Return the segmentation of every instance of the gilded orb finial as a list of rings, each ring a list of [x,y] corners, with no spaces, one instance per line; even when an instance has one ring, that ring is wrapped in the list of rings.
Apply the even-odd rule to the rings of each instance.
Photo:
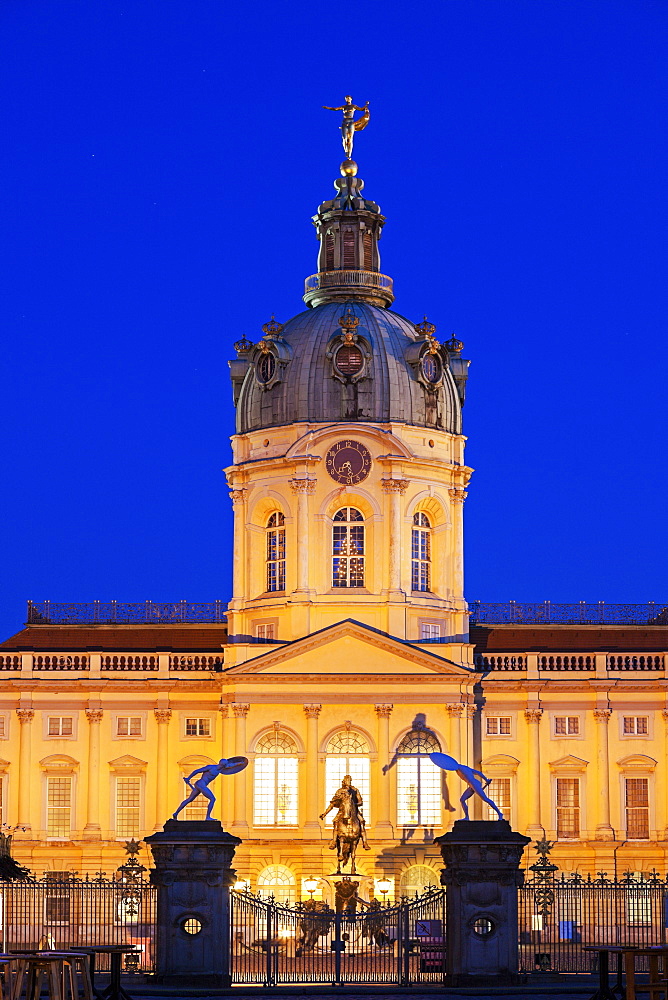
[[[355,176],[357,172],[357,166],[352,159],[354,132],[363,130],[369,122],[370,114],[368,101],[362,106],[358,106],[353,103],[352,96],[346,95],[344,99],[346,103],[342,106],[322,106],[327,110],[334,110],[343,112],[343,119],[340,129],[342,137],[342,142],[346,158],[341,167],[342,176],[350,175]],[[361,111],[362,115],[356,122],[354,119],[355,111]]]

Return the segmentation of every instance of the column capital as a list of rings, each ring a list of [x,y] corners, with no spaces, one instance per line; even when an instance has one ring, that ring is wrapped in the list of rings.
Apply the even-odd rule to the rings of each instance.
[[[315,492],[316,484],[317,480],[309,478],[294,478],[287,481],[292,492],[299,494],[313,495]]]
[[[88,721],[91,725],[101,723],[102,718],[104,713],[101,708],[89,708],[85,710],[85,714]]]
[[[307,719],[316,719],[318,718],[322,708],[322,704],[306,704],[302,706]]]
[[[380,718],[388,718],[393,710],[393,704],[377,704],[374,706],[376,714]]]
[[[229,495],[232,501],[233,505],[244,502],[246,499],[249,491],[245,488],[233,488],[229,490]]]
[[[154,715],[158,725],[168,724],[172,716],[172,710],[168,708],[155,708],[154,711]]]
[[[381,479],[381,487],[384,493],[397,493],[403,495],[410,483],[410,481],[406,479],[394,478]]]
[[[464,704],[448,704],[445,706],[447,712],[452,716],[456,716],[460,717],[463,713],[464,709]]]
[[[668,709],[665,709],[662,711],[662,715],[665,723],[668,724]]]
[[[454,503],[463,504],[467,496],[467,492],[464,488],[460,487],[453,487],[448,490],[450,498]]]
[[[222,718],[227,718],[229,714],[229,706],[226,702],[219,705],[218,710]]]
[[[466,712],[469,719],[473,719],[477,712],[477,706],[469,704],[466,707]]]
[[[524,713],[527,723],[532,724],[539,724],[543,713],[541,709],[526,709]]]
[[[593,713],[595,720],[599,723],[603,723],[607,724],[609,720],[612,713],[610,709],[595,709]]]
[[[27,709],[18,708],[16,711],[18,717],[21,725],[31,723],[34,717],[35,713],[33,709]]]
[[[237,718],[245,718],[248,713],[250,708],[250,704],[246,703],[233,703],[231,707],[234,715]]]

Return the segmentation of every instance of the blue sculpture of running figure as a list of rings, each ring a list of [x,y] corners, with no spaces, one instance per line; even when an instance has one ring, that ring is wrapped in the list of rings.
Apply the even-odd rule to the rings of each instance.
[[[500,820],[505,819],[500,809],[484,792],[491,782],[491,779],[487,777],[480,771],[457,762],[452,756],[438,752],[429,754],[430,760],[441,769],[454,772],[469,786],[460,798],[465,820],[470,819],[467,801],[473,794],[478,794],[482,800],[495,810]],[[479,778],[485,782],[484,788]]]
[[[205,819],[211,820],[211,815],[216,799],[209,786],[219,774],[233,774],[244,769],[248,763],[248,759],[244,757],[233,757],[229,759],[221,759],[218,764],[207,765],[193,771],[188,777],[184,777],[184,781],[191,790],[191,794],[181,803],[173,815],[173,819],[177,819],[179,813],[189,804],[200,795],[205,796],[209,801],[207,812]],[[191,779],[200,774],[202,775],[193,784]]]

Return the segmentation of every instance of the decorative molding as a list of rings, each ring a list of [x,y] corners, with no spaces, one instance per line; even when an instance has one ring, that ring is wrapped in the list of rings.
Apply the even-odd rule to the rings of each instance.
[[[218,710],[220,714],[223,719],[228,718],[229,712],[229,705],[225,703],[219,705],[219,709]]]
[[[294,493],[299,494],[313,495],[315,492],[316,484],[317,480],[309,478],[294,478],[287,481],[290,488]]]
[[[453,502],[463,504],[467,496],[467,492],[464,488],[460,487],[451,487],[448,491],[450,497]]]
[[[240,488],[238,489],[234,488],[229,491],[229,495],[232,501],[233,505],[244,502],[248,495],[248,490],[245,488]]]
[[[394,706],[391,704],[377,704],[374,706],[376,714],[380,718],[389,718]]]
[[[91,725],[101,723],[104,713],[102,709],[98,708],[92,709],[85,709],[85,714],[88,720]]]
[[[245,719],[249,711],[250,707],[250,703],[233,703],[231,707],[234,715],[238,719]]]
[[[172,716],[172,709],[160,709],[156,708],[154,711],[154,715],[158,725],[170,723],[169,722]]]
[[[402,495],[405,493],[411,481],[404,479],[386,478],[381,480],[381,487],[384,493],[398,493]]]
[[[541,709],[526,709],[524,713],[525,718],[528,724],[539,724],[543,713]]]
[[[476,705],[466,705],[466,712],[469,719],[472,720],[475,716],[478,710]]]
[[[605,723],[607,724],[609,720],[612,713],[611,710],[605,709],[595,709],[593,713],[595,720],[599,723]]]
[[[322,708],[322,704],[306,704],[302,706],[307,719],[316,719],[318,718]]]
[[[21,725],[31,723],[34,717],[35,713],[33,709],[22,709],[15,709]]]
[[[463,713],[465,705],[461,704],[446,704],[446,710],[449,715],[461,717]]]

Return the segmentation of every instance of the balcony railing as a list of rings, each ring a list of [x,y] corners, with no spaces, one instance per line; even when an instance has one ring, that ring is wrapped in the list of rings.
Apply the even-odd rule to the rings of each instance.
[[[548,601],[541,603],[523,603],[512,601],[505,603],[489,603],[474,600],[469,606],[471,625],[493,624],[544,625],[645,625],[668,626],[668,604],[651,602],[644,604],[609,604],[605,602],[562,604]]]
[[[95,601],[84,603],[74,603],[36,602],[28,601],[27,612],[27,624],[33,625],[66,624],[76,625],[97,624],[139,624],[226,623],[226,602],[218,600],[210,602],[191,602],[183,600],[178,602],[158,602],[148,601],[136,603]]]
[[[319,289],[355,286],[361,286],[368,289],[377,289],[393,292],[393,280],[389,276],[372,271],[356,269],[341,269],[337,270],[319,272],[306,278],[305,283],[305,292],[314,291]]]

